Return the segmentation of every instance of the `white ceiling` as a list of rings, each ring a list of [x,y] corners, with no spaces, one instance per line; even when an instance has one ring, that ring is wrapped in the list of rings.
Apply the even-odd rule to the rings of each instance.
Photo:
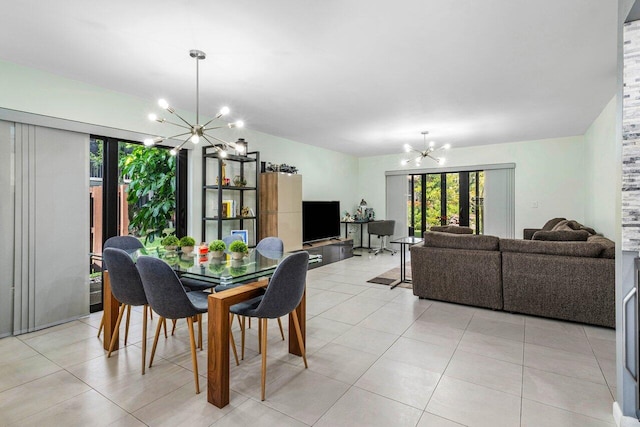
[[[583,134],[615,92],[617,2],[597,0],[399,0],[394,2],[377,0],[278,0],[260,1],[162,0],[58,1],[22,0],[5,2],[0,19],[0,58],[150,100],[151,111],[157,98],[164,97],[177,108],[195,111],[195,64],[187,52],[194,48],[207,52],[207,59],[200,63],[201,114],[214,115],[223,104],[232,107],[232,119],[243,119],[248,128],[359,156],[400,153],[404,142],[421,144],[421,131],[429,130],[431,139],[457,147]]]

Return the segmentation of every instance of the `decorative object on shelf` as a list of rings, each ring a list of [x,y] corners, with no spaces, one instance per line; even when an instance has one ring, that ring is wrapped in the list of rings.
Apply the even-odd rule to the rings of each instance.
[[[207,242],[202,242],[199,247],[198,253],[201,255],[205,255],[208,253],[209,249],[206,243]]]
[[[370,221],[374,221],[375,219],[375,213],[373,209],[374,208],[366,208],[365,211],[364,215],[366,219]]]
[[[231,254],[231,258],[237,260],[244,258],[248,251],[248,248],[247,244],[240,240],[236,240],[231,243],[229,247],[229,250]]]
[[[237,235],[241,236],[242,240],[245,244],[245,245],[248,244],[248,230],[231,230],[231,235]]]
[[[340,220],[343,222],[353,222],[354,220],[350,213],[346,211],[344,217]]]
[[[236,155],[245,156],[247,155],[248,149],[248,142],[243,138],[237,138],[239,139],[235,142],[236,146]]]
[[[425,149],[421,151],[414,148],[411,145],[407,144],[404,145],[405,152],[409,153],[414,152],[420,154],[415,158],[413,160],[418,166],[423,158],[427,157],[435,161],[440,165],[445,163],[445,157],[435,157],[433,154],[438,151],[442,150],[446,150],[450,149],[450,144],[446,144],[440,147],[436,148],[434,140],[427,143],[426,138],[428,131],[424,131],[420,133],[423,135],[424,141]],[[407,165],[410,161],[410,159],[406,159],[401,161],[401,165]]]
[[[243,177],[239,175],[236,175],[233,180],[234,186],[239,187],[243,187],[247,185],[247,180]]]
[[[194,144],[198,144],[201,138],[214,147],[221,157],[227,157],[229,148],[231,148],[239,152],[245,148],[245,144],[240,144],[233,142],[227,142],[211,134],[210,131],[225,127],[232,128],[240,128],[244,126],[243,121],[238,121],[224,125],[214,126],[210,124],[230,112],[228,107],[222,107],[218,114],[204,124],[200,124],[199,109],[199,61],[204,60],[206,56],[205,52],[198,50],[190,50],[189,55],[196,60],[196,117],[195,124],[192,124],[181,116],[170,106],[166,100],[162,99],[158,100],[158,105],[171,114],[176,116],[182,123],[177,123],[171,122],[152,113],[148,116],[150,120],[162,123],[168,123],[187,130],[186,132],[181,133],[168,137],[160,137],[145,139],[144,144],[147,146],[152,146],[167,139],[187,136],[187,138],[178,146],[170,151],[172,155],[176,155],[179,150],[182,149],[185,144],[190,141]],[[212,142],[214,139],[216,143]]]
[[[193,237],[189,236],[185,236],[180,239],[179,244],[183,253],[184,254],[189,255],[193,253],[195,244],[195,240]]]
[[[177,248],[179,244],[179,240],[176,236],[172,235],[170,235],[162,239],[161,243],[167,251],[175,251]]]
[[[255,216],[255,214],[251,208],[247,206],[246,206],[242,208],[241,212],[241,216],[244,217],[251,217]]]
[[[211,253],[211,257],[214,258],[218,259],[223,257],[224,255],[224,250],[226,249],[226,245],[224,241],[220,240],[213,240],[210,244],[208,248]]]
[[[282,163],[284,164],[273,164],[269,162],[266,166],[266,171],[269,172],[278,172],[292,174],[296,174],[298,173],[298,169],[294,166],[289,165]]]

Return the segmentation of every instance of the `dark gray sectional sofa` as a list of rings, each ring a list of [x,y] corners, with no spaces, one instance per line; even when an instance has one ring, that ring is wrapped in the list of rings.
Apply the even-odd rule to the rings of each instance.
[[[476,306],[610,327],[615,327],[614,270],[614,250],[613,242],[599,235],[574,236],[582,241],[500,239],[493,236],[454,234],[439,232],[425,233],[425,243],[411,247],[411,264],[414,296]]]

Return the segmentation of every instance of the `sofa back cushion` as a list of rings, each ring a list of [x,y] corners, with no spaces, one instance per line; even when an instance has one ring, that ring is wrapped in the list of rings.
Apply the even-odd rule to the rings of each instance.
[[[499,250],[499,246],[500,238],[493,236],[445,233],[441,232],[429,232],[424,234],[424,246],[444,248],[457,249],[495,251]]]
[[[569,231],[565,230],[551,231],[546,231],[543,230],[535,232],[531,240],[552,241],[587,241],[590,235],[587,231],[583,230],[573,230]]]
[[[588,238],[588,243],[596,243],[602,245],[604,248],[600,256],[603,258],[608,258],[615,259],[615,242],[603,236],[599,235],[593,235]]]
[[[469,227],[461,226],[432,226],[431,228],[430,226],[430,231],[441,232],[451,233],[456,234],[473,234],[473,230]]]
[[[531,240],[500,239],[500,250],[503,252],[514,252],[565,256],[586,257],[598,258],[603,250],[603,246],[594,243],[586,242],[566,242]]]

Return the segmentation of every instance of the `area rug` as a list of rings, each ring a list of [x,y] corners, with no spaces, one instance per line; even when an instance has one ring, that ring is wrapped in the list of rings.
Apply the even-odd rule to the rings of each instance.
[[[400,279],[400,267],[396,267],[367,281],[367,282],[391,286],[396,284]],[[411,279],[411,269],[409,261],[406,265],[406,269],[407,279]],[[412,289],[412,283],[402,283],[397,286],[403,288]]]

